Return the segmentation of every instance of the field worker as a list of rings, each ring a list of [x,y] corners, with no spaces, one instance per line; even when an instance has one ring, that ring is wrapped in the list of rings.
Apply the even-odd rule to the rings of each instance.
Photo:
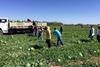
[[[92,25],[90,26],[89,27],[89,36],[88,36],[92,41],[93,39],[94,34],[95,36],[95,30]]]
[[[46,35],[46,42],[48,46],[49,49],[51,46],[51,31],[49,26],[48,26],[44,28]]]
[[[57,46],[59,46],[59,42],[62,46],[63,44],[62,39],[61,35],[62,36],[60,32],[57,28],[54,28],[54,32],[52,32],[56,35],[57,41]]]
[[[43,41],[43,28],[44,27],[40,26],[40,36]]]
[[[61,24],[60,29],[61,35],[63,31],[63,28]]]
[[[39,40],[41,38],[42,40],[42,27],[39,27],[38,30],[38,36],[37,36]]]
[[[98,29],[96,33],[96,37],[98,42],[100,42],[100,26],[98,26]]]
[[[37,36],[37,32],[38,28],[37,26],[34,26],[34,35]]]

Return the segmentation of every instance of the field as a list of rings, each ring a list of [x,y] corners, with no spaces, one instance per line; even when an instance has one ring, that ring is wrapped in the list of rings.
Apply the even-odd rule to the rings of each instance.
[[[6,35],[0,35],[0,67],[100,67],[100,42],[99,44],[96,40],[96,38],[95,36],[93,41],[90,41],[88,38],[87,32],[88,34],[88,28],[89,27],[85,26],[82,28],[79,26],[64,26],[63,38],[64,42],[64,46],[60,47],[57,47],[54,42],[56,42],[56,40],[53,34],[52,41],[52,46],[49,50],[47,47],[45,40],[42,40],[37,41],[36,37],[35,37],[30,34],[24,34]],[[54,28],[53,26],[52,28]],[[44,38],[45,39],[45,35]]]

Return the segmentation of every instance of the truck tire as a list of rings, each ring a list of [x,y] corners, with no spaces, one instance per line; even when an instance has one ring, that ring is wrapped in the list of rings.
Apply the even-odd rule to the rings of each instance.
[[[0,35],[3,35],[3,32],[0,28]]]

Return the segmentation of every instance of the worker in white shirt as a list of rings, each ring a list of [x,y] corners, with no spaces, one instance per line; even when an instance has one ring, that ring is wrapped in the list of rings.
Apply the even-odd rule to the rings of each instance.
[[[93,25],[89,26],[89,35],[90,41],[91,39],[92,41],[95,34],[95,30],[93,26],[91,26]]]

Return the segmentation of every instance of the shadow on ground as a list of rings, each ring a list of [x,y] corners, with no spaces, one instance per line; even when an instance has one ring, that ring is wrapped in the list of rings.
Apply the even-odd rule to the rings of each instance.
[[[18,32],[14,33],[5,33],[2,35],[11,35],[22,34],[27,34],[29,36],[33,36],[33,33],[25,32]]]
[[[29,47],[33,47],[35,49],[42,49],[43,47],[43,46],[35,44],[36,45],[32,45]]]
[[[87,39],[80,39],[81,42],[91,42],[91,40]]]

